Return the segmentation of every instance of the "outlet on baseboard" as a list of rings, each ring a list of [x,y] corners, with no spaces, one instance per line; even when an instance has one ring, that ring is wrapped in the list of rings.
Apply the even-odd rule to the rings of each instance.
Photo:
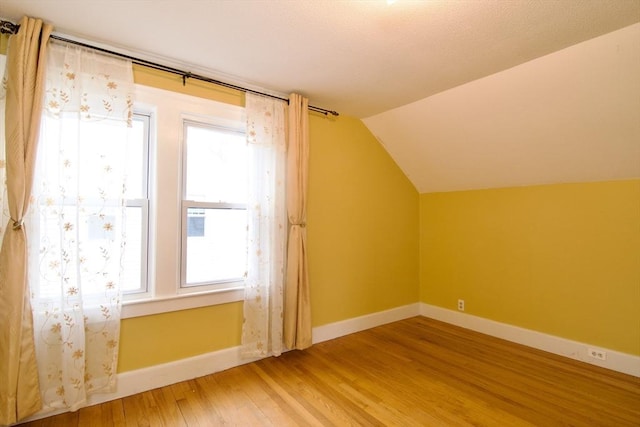
[[[457,308],[460,311],[465,311],[465,301],[462,299],[458,299]]]
[[[600,349],[592,348],[588,348],[588,355],[593,358],[604,361],[605,359],[606,361],[606,351]]]

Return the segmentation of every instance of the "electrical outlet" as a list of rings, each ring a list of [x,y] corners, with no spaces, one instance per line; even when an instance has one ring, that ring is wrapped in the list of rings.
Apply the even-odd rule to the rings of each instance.
[[[457,307],[459,311],[465,311],[465,301],[462,299],[458,299]]]
[[[599,349],[592,348],[588,348],[588,355],[593,358],[604,361],[605,359],[606,361],[606,351]]]

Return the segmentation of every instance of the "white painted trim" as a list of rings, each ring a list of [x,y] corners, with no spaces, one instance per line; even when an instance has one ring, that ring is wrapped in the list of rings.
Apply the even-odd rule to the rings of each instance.
[[[640,357],[575,341],[503,323],[480,317],[423,303],[420,303],[420,315],[485,334],[559,355],[634,376],[640,377]],[[588,356],[587,351],[590,347],[606,351],[607,360],[601,361]]]
[[[607,361],[601,361],[587,357],[587,349],[594,346],[557,337],[475,316],[422,303],[415,303],[313,328],[313,343],[315,344],[411,317],[421,315],[514,342],[617,371],[640,377],[640,357],[630,355],[607,349]],[[240,347],[237,346],[163,364],[118,374],[118,388],[114,393],[92,395],[86,406],[98,404],[214,373],[259,360],[259,358],[245,359],[240,357]],[[30,421],[58,414],[66,411],[60,410],[53,412],[39,413],[23,421]]]
[[[244,287],[198,293],[184,294],[179,294],[167,297],[157,297],[153,298],[124,301],[122,305],[121,318],[123,319],[182,310],[241,301],[244,301]]]
[[[240,353],[240,347],[236,346],[217,351],[132,371],[117,374],[117,390],[111,393],[95,394],[90,396],[85,406],[90,406],[110,401],[184,381],[207,375],[259,360],[259,358],[241,358]],[[66,412],[65,410],[58,410],[51,412],[40,412],[22,422],[35,420]]]
[[[229,348],[196,356],[167,363],[118,374],[118,390],[114,393],[91,396],[90,405],[128,396],[157,388],[207,375],[259,360],[259,358],[241,358],[240,353],[240,346]]]
[[[98,404],[180,382],[207,375],[259,360],[259,358],[244,359],[240,355],[240,346],[229,348],[167,363],[118,374],[117,389],[114,393],[97,394],[90,396],[86,406]],[[318,343],[392,322],[419,315],[420,305],[417,303],[317,327],[313,329],[313,343]],[[31,421],[66,412],[61,410],[50,412],[41,412],[21,422]]]
[[[383,311],[341,321],[313,328],[313,333],[312,340],[314,344],[329,340],[382,325],[393,322],[420,315],[420,307],[419,303],[415,303]]]
[[[214,373],[259,360],[259,358],[245,359],[240,356],[240,347],[237,346],[163,364],[118,374],[118,388],[116,392],[108,394],[94,395],[89,399],[91,405],[131,395],[164,386]],[[342,321],[318,327],[313,329],[313,342],[317,343],[399,320],[419,315],[419,303],[413,304]]]

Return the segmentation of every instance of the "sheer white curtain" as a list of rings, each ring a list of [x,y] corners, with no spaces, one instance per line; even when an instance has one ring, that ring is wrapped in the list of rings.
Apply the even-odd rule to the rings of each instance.
[[[128,128],[132,119],[133,79],[130,61],[110,57],[79,47],[52,41],[49,47],[43,117],[33,194],[34,200],[29,228],[31,238],[29,260],[36,349],[44,409],[65,408],[74,410],[82,406],[90,393],[112,391],[115,385],[120,325],[122,258],[125,242],[124,218],[125,168]]]
[[[281,354],[283,346],[283,295],[287,224],[285,193],[286,153],[285,118],[286,105],[283,101],[246,93],[247,138],[250,156],[249,189],[247,206],[248,216],[248,266],[245,288],[244,317],[241,352],[244,357],[262,357]]]

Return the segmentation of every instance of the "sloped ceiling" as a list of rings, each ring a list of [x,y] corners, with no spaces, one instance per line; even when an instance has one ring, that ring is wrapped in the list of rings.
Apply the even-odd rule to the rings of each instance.
[[[400,166],[421,193],[543,184],[614,180],[640,177],[640,23],[616,31],[398,108],[364,119],[365,123]]]
[[[280,94],[296,91],[309,97],[312,104],[362,118],[421,192],[552,182],[640,176],[628,161],[638,144],[637,119],[619,111],[638,106],[625,98],[638,82],[625,71],[636,62],[614,63],[615,71],[603,72],[608,80],[617,72],[624,74],[625,89],[612,83],[601,91],[587,90],[602,74],[590,74],[583,78],[582,68],[561,78],[554,73],[564,68],[562,61],[545,62],[549,55],[580,43],[640,22],[640,0],[572,0],[550,1],[528,0],[397,0],[391,4],[384,0],[345,1],[335,0],[208,1],[200,0],[0,0],[0,17],[16,21],[23,15],[40,17],[54,24],[56,32],[214,77]],[[522,75],[538,57],[544,62],[545,81],[532,69],[529,76]],[[600,100],[604,93],[616,94],[605,102],[586,108],[585,103]],[[509,85],[521,92],[521,103],[509,97]],[[615,130],[615,140],[627,142],[608,145],[603,142]],[[579,167],[573,164],[579,155],[591,158]],[[582,112],[574,116],[566,116],[575,106]],[[401,118],[404,105],[412,114]],[[481,78],[471,90],[466,86]],[[594,120],[603,124],[595,130]]]

